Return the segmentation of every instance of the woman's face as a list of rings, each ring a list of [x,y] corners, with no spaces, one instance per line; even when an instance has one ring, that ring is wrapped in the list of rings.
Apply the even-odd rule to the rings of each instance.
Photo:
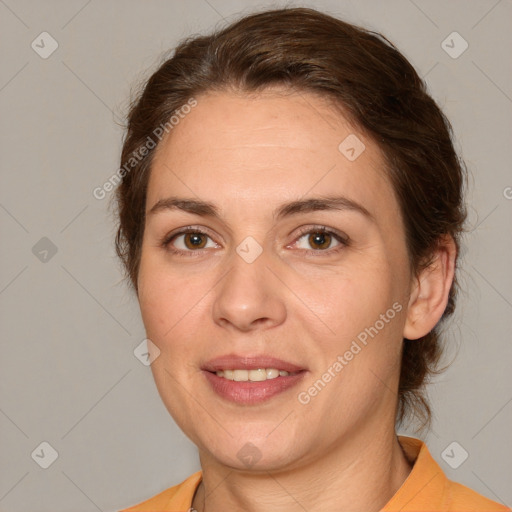
[[[393,430],[404,323],[412,281],[399,207],[377,145],[349,123],[323,99],[310,93],[284,94],[270,90],[253,98],[226,92],[197,96],[197,106],[178,123],[157,149],[147,191],[146,220],[138,282],[140,306],[148,337],[155,346],[152,370],[162,401],[183,431],[198,445],[202,456],[231,467],[267,470],[299,466],[331,452],[333,448],[364,439],[369,445],[377,434]],[[277,376],[275,369],[291,373]]]

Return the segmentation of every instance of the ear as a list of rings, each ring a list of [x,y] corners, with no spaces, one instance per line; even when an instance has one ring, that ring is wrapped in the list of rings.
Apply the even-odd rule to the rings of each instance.
[[[454,277],[457,250],[456,245],[452,237],[448,235],[441,239],[437,248],[433,255],[431,264],[414,277],[411,283],[411,291],[403,333],[403,337],[410,340],[414,340],[422,337],[429,333],[434,328],[441,318],[448,302],[449,294]]]

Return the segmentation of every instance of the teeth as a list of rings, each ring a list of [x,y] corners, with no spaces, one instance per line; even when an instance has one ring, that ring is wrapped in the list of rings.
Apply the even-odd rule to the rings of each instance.
[[[248,370],[244,369],[224,370],[220,370],[216,372],[216,375],[230,380],[241,382],[251,381],[256,382],[274,379],[280,376],[283,377],[296,374],[296,372],[292,373],[286,371],[273,368],[269,368],[265,369],[261,368],[262,369],[254,369]]]
[[[236,381],[245,381],[249,380],[249,371],[247,370],[238,370],[238,369],[233,371],[233,380]]]
[[[270,368],[266,370],[266,374],[268,379],[272,379],[278,377],[279,375],[279,370]]]

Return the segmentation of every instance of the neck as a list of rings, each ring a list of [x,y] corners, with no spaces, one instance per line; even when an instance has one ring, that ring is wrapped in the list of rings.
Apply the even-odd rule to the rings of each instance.
[[[405,457],[394,431],[388,432],[359,432],[350,436],[335,446],[329,446],[311,463],[292,468],[253,473],[226,467],[204,454],[200,454],[203,478],[194,498],[193,507],[197,512],[215,512],[221,510],[243,510],[249,512],[271,512],[280,510],[303,512],[307,510],[349,510],[353,512],[377,512],[385,505],[403,483],[411,470],[411,466]]]

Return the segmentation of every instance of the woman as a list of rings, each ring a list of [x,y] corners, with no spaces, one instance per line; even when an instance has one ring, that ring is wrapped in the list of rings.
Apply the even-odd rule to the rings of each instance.
[[[421,388],[440,357],[439,322],[454,311],[456,261],[465,215],[462,194],[465,173],[452,145],[449,124],[409,63],[385,38],[310,9],[293,8],[253,14],[210,36],[189,39],[152,75],[131,111],[122,154],[122,182],[117,191],[120,222],[116,246],[137,294],[147,335],[152,371],[163,402],[178,425],[198,447],[202,470],[182,483],[126,511],[240,510],[249,511],[496,511],[508,509],[446,478],[421,441],[396,435],[395,426],[414,414],[428,424],[430,410]]]

